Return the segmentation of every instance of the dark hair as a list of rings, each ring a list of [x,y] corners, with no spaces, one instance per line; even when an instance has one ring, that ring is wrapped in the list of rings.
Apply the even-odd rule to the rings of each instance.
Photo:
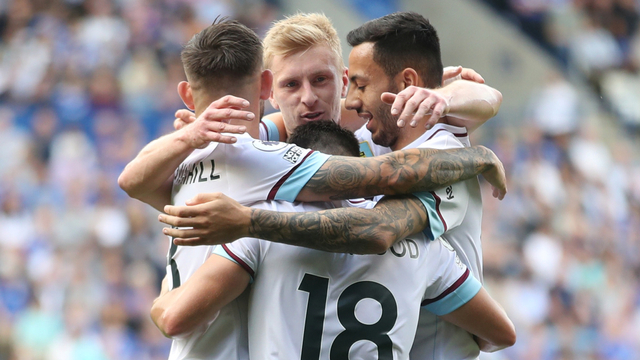
[[[359,143],[352,132],[342,128],[337,124],[330,120],[318,120],[298,126],[288,138],[288,143],[293,143],[301,147],[307,148],[333,155],[352,156],[360,156]]]
[[[237,21],[221,18],[214,21],[211,25],[192,37],[181,52],[181,59],[188,79],[192,86],[198,87],[202,86],[207,87],[216,85],[216,87],[241,86],[262,67],[262,44],[256,33]]]
[[[361,26],[349,32],[346,39],[352,47],[368,42],[374,43],[374,53],[373,60],[382,67],[386,74],[391,78],[406,68],[413,68],[425,82],[427,87],[434,88],[441,86],[443,69],[439,41],[435,28],[421,15],[414,12],[397,12],[367,22]]]

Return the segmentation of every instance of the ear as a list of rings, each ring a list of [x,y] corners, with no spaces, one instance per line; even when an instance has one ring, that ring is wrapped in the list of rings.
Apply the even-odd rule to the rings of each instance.
[[[346,96],[349,82],[348,75],[348,68],[344,68],[344,70],[342,76],[342,86],[341,97],[343,98]]]
[[[272,91],[273,75],[271,71],[269,70],[264,70],[261,75],[261,79],[260,98],[262,100],[266,100],[271,98]]]
[[[419,86],[420,78],[416,71],[412,68],[406,68],[400,72],[396,77],[396,84],[400,91],[410,86]]]
[[[269,91],[269,95],[268,98],[271,105],[275,110],[280,110],[279,106],[274,96],[273,85],[272,85]],[[273,75],[271,72],[271,76],[273,82]]]
[[[195,110],[195,106],[193,96],[192,90],[190,84],[186,81],[181,81],[178,85],[177,90],[180,97],[187,108],[193,111]]]

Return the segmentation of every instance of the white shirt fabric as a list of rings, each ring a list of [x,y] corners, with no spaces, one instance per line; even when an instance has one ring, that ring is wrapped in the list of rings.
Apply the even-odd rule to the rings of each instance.
[[[478,281],[483,282],[481,235],[482,203],[479,184],[476,177],[435,191],[415,194],[424,204],[429,216],[429,227],[424,232],[431,239],[441,236],[455,249],[462,262],[467,266]],[[442,359],[453,360],[463,360],[477,359],[479,355],[479,348],[469,333],[458,327],[437,318],[434,314],[423,308],[420,313],[420,318],[415,340],[410,356],[412,360]],[[469,147],[470,143],[466,128],[442,124],[437,124],[403,149],[422,148],[447,149]],[[364,127],[357,131],[361,140],[368,144],[371,138],[370,132]],[[374,155],[382,154],[384,150],[372,147]]]
[[[429,241],[423,233],[396,243],[390,251],[377,255],[357,255],[326,252],[250,238],[244,238],[216,249],[215,253],[235,262],[244,268],[254,279],[249,302],[249,346],[251,359],[407,359],[413,341],[421,303],[440,315],[449,313],[473,297],[481,286],[457,257],[452,248],[443,240]],[[278,211],[315,211],[327,208],[317,204],[270,202],[253,206]]]
[[[184,206],[186,201],[201,193],[222,192],[244,205],[249,205],[257,201],[272,199],[279,199],[293,201],[306,182],[324,163],[329,156],[289,144],[270,141],[255,140],[246,134],[236,136],[238,140],[235,144],[224,144],[212,143],[204,149],[194,150],[177,169],[175,173],[172,195],[172,204]],[[213,321],[204,325],[187,336],[173,339],[169,360],[188,359],[209,359],[248,360],[246,319],[247,295],[243,293],[238,299],[224,307]],[[205,261],[215,248],[211,246],[185,247],[171,244],[169,251],[167,269],[169,288],[173,289],[186,281]]]

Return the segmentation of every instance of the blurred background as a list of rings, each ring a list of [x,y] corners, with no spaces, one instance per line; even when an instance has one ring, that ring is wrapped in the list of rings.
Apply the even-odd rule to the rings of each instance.
[[[430,19],[440,33],[444,64],[475,68],[489,84],[503,92],[504,101],[499,115],[474,134],[474,143],[487,145],[500,156],[508,172],[510,192],[502,203],[490,197],[486,183],[483,238],[486,287],[505,307],[519,331],[516,346],[482,359],[583,359],[640,360],[640,49],[639,0],[363,0],[306,2],[301,0],[0,0],[0,360],[167,359],[169,343],[149,320],[148,311],[165,271],[167,242],[152,208],[130,199],[116,186],[117,175],[147,142],[170,130],[174,111],[183,106],[175,89],[184,76],[179,57],[182,44],[220,15],[235,17],[262,35],[273,20],[296,11],[322,11],[335,21],[347,54],[346,33],[366,20],[398,10],[416,10]]]

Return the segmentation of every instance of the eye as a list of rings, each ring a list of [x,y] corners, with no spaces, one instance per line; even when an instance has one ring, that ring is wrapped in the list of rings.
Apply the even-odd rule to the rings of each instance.
[[[316,82],[323,82],[327,80],[327,77],[325,76],[320,76],[316,78]]]
[[[366,86],[359,86],[358,85],[357,90],[361,91],[365,91],[364,90]]]
[[[290,82],[285,83],[284,87],[291,88],[295,87],[298,84],[294,81],[290,81]]]

